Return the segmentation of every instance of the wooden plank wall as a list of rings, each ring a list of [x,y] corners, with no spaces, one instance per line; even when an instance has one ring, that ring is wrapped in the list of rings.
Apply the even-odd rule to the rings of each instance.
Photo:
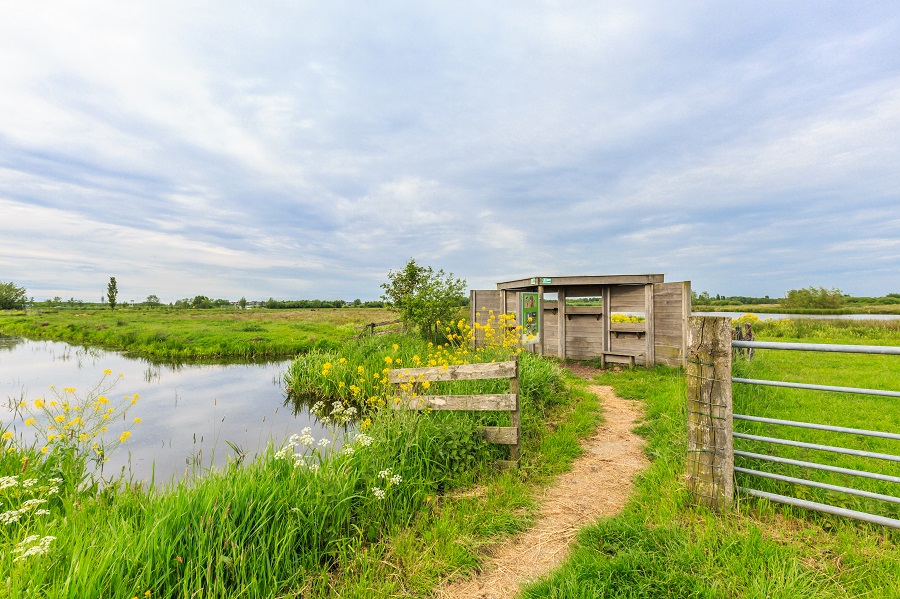
[[[647,298],[644,285],[629,285],[627,286],[614,286],[610,288],[609,313],[635,313],[646,316],[647,310],[646,302]],[[612,352],[640,353],[644,355],[635,358],[635,363],[639,365],[646,365],[647,359],[647,348],[646,327],[643,327],[642,335],[638,332],[617,334],[612,332],[613,326],[611,326],[608,348]],[[610,356],[607,361],[615,362],[624,360],[616,357]]]
[[[691,308],[691,292],[690,281],[682,282],[661,283],[653,285],[654,300],[654,318],[656,363],[677,367],[683,366],[686,353],[687,333],[686,329]]]
[[[544,340],[544,355],[549,356],[558,356],[558,327],[556,310],[558,302],[545,300],[544,305],[543,319],[542,323]]]
[[[610,288],[610,298],[609,307],[610,313],[635,312],[643,314],[646,310],[645,304],[646,298],[645,293],[645,289],[643,285],[629,285],[625,286],[614,286]]]
[[[497,290],[470,290],[470,324],[474,325],[476,322],[481,325],[486,325],[490,317],[490,310],[494,310],[495,318],[494,326],[498,325],[495,317],[499,317],[503,310],[501,291]],[[484,339],[484,333],[476,329],[476,345],[481,345]]]
[[[602,307],[585,307],[567,306],[566,349],[568,357],[578,360],[586,360],[599,358],[603,348],[604,320]]]

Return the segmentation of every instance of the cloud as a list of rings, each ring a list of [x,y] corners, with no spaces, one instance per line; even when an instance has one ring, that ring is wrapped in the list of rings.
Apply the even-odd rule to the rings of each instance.
[[[891,58],[900,50],[900,11],[893,3],[802,5],[767,3],[762,5],[573,3],[564,9],[547,3],[291,4],[228,6],[168,2],[121,5],[89,3],[10,6],[0,28],[0,263],[4,278],[27,283],[28,289],[92,298],[106,273],[128,273],[129,293],[173,299],[196,294],[236,297],[376,297],[388,269],[401,267],[409,257],[457,273],[479,287],[518,276],[641,271],[694,280],[716,293],[770,294],[804,279],[834,279],[823,284],[881,293],[900,271],[884,216],[896,208],[900,154],[900,72]]]

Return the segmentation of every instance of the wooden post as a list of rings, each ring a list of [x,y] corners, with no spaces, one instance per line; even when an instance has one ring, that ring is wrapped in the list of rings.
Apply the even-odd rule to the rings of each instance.
[[[511,428],[516,428],[516,444],[510,447],[510,461],[512,466],[517,468],[521,455],[521,419],[519,379],[519,367],[518,356],[512,356],[509,360],[515,363],[515,373],[510,379],[510,394],[515,396],[515,408],[510,412]]]
[[[654,290],[654,284],[650,283],[645,286],[645,341],[646,345],[645,356],[645,367],[652,368],[655,364],[655,313]]]
[[[538,310],[537,314],[538,322],[538,352],[540,356],[544,356],[545,354],[544,305],[544,289],[543,285],[539,285],[537,290],[538,294]]]
[[[732,429],[731,333],[731,319],[722,317],[691,317],[689,325],[687,367],[687,423],[688,441],[686,465],[687,486],[695,502],[717,511],[724,511],[731,506],[734,490],[734,461]]]
[[[561,360],[565,360],[567,356],[566,343],[566,325],[567,321],[566,310],[566,292],[564,286],[558,289],[557,312],[557,326],[558,340],[557,357]]]

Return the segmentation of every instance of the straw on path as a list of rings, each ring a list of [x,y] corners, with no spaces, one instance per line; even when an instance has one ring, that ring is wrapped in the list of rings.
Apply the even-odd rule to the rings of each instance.
[[[473,578],[442,587],[436,595],[444,599],[510,599],[518,595],[521,584],[533,581],[549,573],[565,559],[578,531],[600,518],[616,514],[624,507],[632,488],[632,478],[648,465],[643,449],[644,440],[632,431],[642,414],[637,403],[617,397],[610,387],[593,385],[588,388],[602,401],[604,422],[583,445],[584,453],[573,463],[572,470],[560,476],[544,492],[534,525],[529,530],[491,549],[480,573]],[[590,370],[585,367],[574,369],[577,374],[589,379]]]

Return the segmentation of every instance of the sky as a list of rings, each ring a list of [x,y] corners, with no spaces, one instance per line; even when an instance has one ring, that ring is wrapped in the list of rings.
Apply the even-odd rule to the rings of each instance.
[[[0,2],[0,282],[12,281],[36,298],[100,300],[111,276],[116,276],[119,302],[142,301],[152,293],[166,303],[195,295],[231,299],[378,299],[389,271],[401,269],[410,258],[467,280],[469,288],[491,289],[497,282],[535,276],[663,273],[668,281],[690,280],[694,290],[719,294],[781,297],[790,289],[821,285],[858,296],[900,292],[900,2],[872,2],[466,1],[232,1]]]

